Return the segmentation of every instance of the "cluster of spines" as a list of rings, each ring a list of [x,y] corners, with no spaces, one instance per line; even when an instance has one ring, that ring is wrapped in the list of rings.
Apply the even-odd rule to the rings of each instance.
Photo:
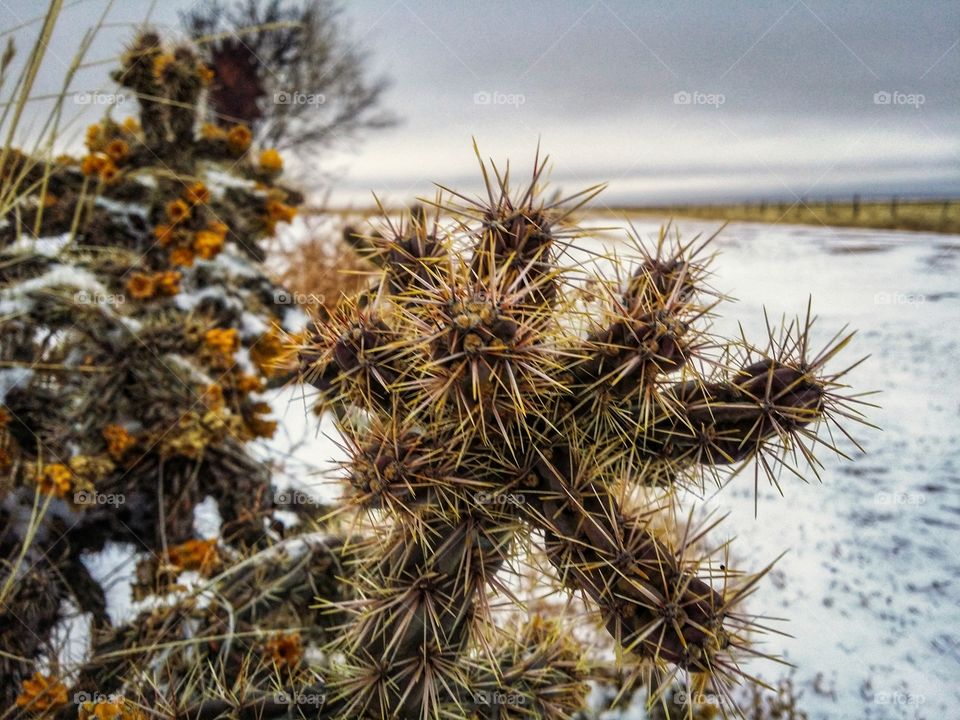
[[[509,553],[524,544],[505,540],[538,537],[562,584],[579,593],[597,610],[619,647],[664,668],[712,683],[722,692],[741,674],[734,652],[746,649],[751,622],[735,608],[758,578],[724,569],[720,589],[695,553],[703,534],[676,545],[656,530],[649,513],[628,514],[619,488],[678,484],[703,475],[697,468],[729,465],[759,456],[765,469],[801,436],[816,437],[813,427],[841,405],[835,377],[824,377],[821,367],[848,339],[842,338],[814,360],[805,359],[806,327],[732,366],[709,354],[715,344],[702,327],[718,300],[704,284],[709,259],[701,259],[707,242],[669,244],[664,233],[653,252],[643,251],[628,277],[588,282],[559,260],[566,251],[568,207],[538,201],[543,164],[537,160],[531,183],[515,197],[509,193],[509,172],[487,181],[487,200],[471,200],[455,193],[428,229],[424,211],[365,238],[354,235],[384,267],[379,282],[318,327],[316,341],[301,350],[305,373],[340,417],[352,451],[346,471],[361,507],[397,525],[387,544],[367,546],[370,586],[357,588],[362,610],[336,647],[349,658],[351,710],[373,718],[394,716],[373,698],[403,697],[401,717],[435,717],[448,702],[463,703],[467,678],[442,673],[454,656],[469,657],[493,620],[484,597],[503,588],[488,568],[511,567]],[[428,627],[404,653],[357,656],[372,635],[396,636],[397,598],[415,587],[435,604]],[[443,544],[464,531],[464,523],[479,522],[504,541],[486,563],[472,557],[465,544]],[[480,576],[438,587],[436,565],[484,569]],[[440,619],[469,607],[470,623],[455,633]],[[406,564],[392,568],[382,563],[399,552]],[[435,651],[441,653],[431,673],[422,669]],[[442,547],[445,560],[424,550]],[[373,588],[393,588],[387,600]],[[548,717],[565,717],[573,705]]]

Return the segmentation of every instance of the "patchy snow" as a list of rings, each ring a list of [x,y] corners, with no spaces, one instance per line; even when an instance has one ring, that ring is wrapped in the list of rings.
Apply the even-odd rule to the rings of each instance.
[[[257,185],[256,181],[244,178],[232,173],[226,172],[215,165],[209,165],[205,167],[204,178],[207,186],[214,195],[221,196],[228,188],[238,188],[253,191],[256,189]]]
[[[284,331],[291,333],[297,333],[302,331],[309,326],[311,321],[307,315],[300,307],[292,305],[284,309],[280,325]]]
[[[37,254],[49,257],[55,257],[70,241],[70,233],[65,233],[59,236],[39,238],[35,238],[24,235],[4,248],[4,252],[12,255],[27,254]]]
[[[730,514],[713,539],[719,542],[735,536],[733,552],[742,567],[757,570],[788,550],[750,601],[749,610],[789,620],[776,626],[795,637],[765,636],[763,649],[797,665],[795,683],[804,694],[801,706],[812,719],[954,717],[960,700],[960,614],[960,554],[956,549],[960,519],[960,389],[958,320],[960,316],[960,236],[886,231],[740,223],[727,226],[714,244],[719,255],[710,284],[740,301],[722,304],[714,328],[721,335],[736,334],[741,321],[749,339],[764,340],[764,306],[772,321],[803,314],[810,296],[818,319],[813,336],[821,345],[846,324],[860,331],[852,343],[830,366],[838,371],[866,355],[872,356],[845,379],[858,392],[878,390],[879,409],[867,409],[868,419],[883,430],[852,426],[853,434],[867,450],[863,456],[841,436],[835,441],[855,459],[853,463],[822,453],[821,483],[809,472],[809,484],[786,475],[780,480],[785,498],[761,479],[758,517],[754,517],[753,468],[734,478],[723,492],[684,501]],[[675,222],[685,238],[715,231],[720,223],[682,220]],[[773,681],[785,671],[771,662],[754,661],[745,668]],[[643,236],[656,238],[657,220],[634,221]]]
[[[258,449],[259,456],[275,465],[273,481],[278,494],[286,493],[293,502],[314,502],[333,503],[342,494],[342,486],[336,478],[338,464],[347,458],[339,445],[340,439],[332,415],[317,417],[312,408],[315,393],[309,387],[291,386],[263,393],[265,398],[273,408],[279,426],[273,438],[264,441]]]
[[[116,200],[102,196],[97,196],[95,202],[97,206],[105,210],[115,217],[127,219],[130,216],[136,216],[146,221],[149,215],[149,210],[146,205]]]
[[[116,626],[133,620],[137,613],[132,596],[132,587],[136,580],[136,566],[138,559],[138,548],[132,543],[120,543],[109,540],[101,551],[84,553],[81,559],[91,576],[99,583],[104,590],[108,615],[112,624]]]
[[[263,273],[260,269],[251,264],[250,260],[236,250],[231,244],[227,244],[221,252],[216,255],[216,257],[209,261],[198,261],[198,264],[202,262],[216,267],[219,270],[229,275],[234,275],[244,277],[258,277]]]
[[[219,536],[222,523],[222,519],[216,499],[208,495],[199,503],[194,508],[194,517],[193,521],[194,531],[199,538],[214,538]]]
[[[54,627],[50,635],[51,647],[56,649],[57,655],[57,662],[59,667],[73,667],[78,666],[87,658],[93,618],[91,613],[81,613],[76,605],[72,601],[64,600],[60,607],[60,620]]]
[[[253,339],[258,338],[269,330],[269,326],[266,320],[262,317],[246,310],[241,317],[241,333],[243,337]]]
[[[0,316],[11,315],[26,311],[28,303],[27,297],[30,293],[55,287],[73,287],[77,289],[77,302],[100,304],[108,302],[111,298],[104,287],[93,274],[77,266],[61,264],[55,264],[41,275],[7,287],[0,290]]]
[[[241,301],[235,297],[229,296],[223,288],[218,286],[210,286],[197,290],[180,292],[174,298],[174,303],[177,308],[189,312],[196,308],[203,300],[210,299],[216,299],[222,301],[225,306],[239,312],[243,311],[243,305]]]
[[[32,368],[24,367],[11,367],[7,368],[0,368],[0,400],[6,397],[6,395],[14,389],[29,384],[34,372]]]

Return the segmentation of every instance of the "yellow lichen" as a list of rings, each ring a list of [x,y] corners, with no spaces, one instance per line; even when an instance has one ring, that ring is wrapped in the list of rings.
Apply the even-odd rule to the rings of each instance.
[[[53,495],[59,498],[64,498],[71,490],[73,485],[72,478],[72,474],[69,467],[60,463],[52,463],[44,466],[34,480],[42,493]]]

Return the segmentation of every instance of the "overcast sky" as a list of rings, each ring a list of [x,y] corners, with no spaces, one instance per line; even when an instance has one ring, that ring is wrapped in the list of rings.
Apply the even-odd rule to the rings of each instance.
[[[812,0],[639,2],[626,0],[564,1],[355,0],[344,4],[353,39],[370,52],[371,70],[394,80],[384,100],[403,122],[348,148],[304,161],[342,174],[333,197],[340,202],[366,202],[371,190],[398,201],[431,191],[431,182],[469,184],[476,175],[470,137],[475,137],[484,154],[528,167],[538,140],[553,160],[553,181],[571,190],[593,182],[610,181],[606,201],[636,203],[752,197],[797,198],[850,193],[960,195],[960,3],[953,1]],[[94,24],[107,0],[82,0],[68,8],[37,92],[53,91],[84,29]],[[153,4],[147,0],[120,0],[90,58],[110,60]],[[0,19],[8,30],[42,14],[44,2],[0,0]],[[155,25],[176,24],[176,10],[191,5],[183,0],[165,0],[152,10]],[[108,64],[90,66],[74,84],[74,89],[105,87]],[[14,31],[22,48],[37,24]]]

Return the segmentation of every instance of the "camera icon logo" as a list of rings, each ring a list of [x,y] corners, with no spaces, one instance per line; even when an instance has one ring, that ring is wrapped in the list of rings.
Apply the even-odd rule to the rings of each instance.
[[[479,91],[473,94],[473,98],[474,104],[479,105],[487,105],[491,104],[492,100],[492,94],[488,91]]]
[[[681,105],[687,105],[691,104],[692,100],[692,93],[685,91],[679,91],[674,94],[673,98],[674,104]]]
[[[873,94],[873,100],[874,104],[879,105],[887,105],[891,104],[892,96],[890,92],[886,91],[879,91]]]

